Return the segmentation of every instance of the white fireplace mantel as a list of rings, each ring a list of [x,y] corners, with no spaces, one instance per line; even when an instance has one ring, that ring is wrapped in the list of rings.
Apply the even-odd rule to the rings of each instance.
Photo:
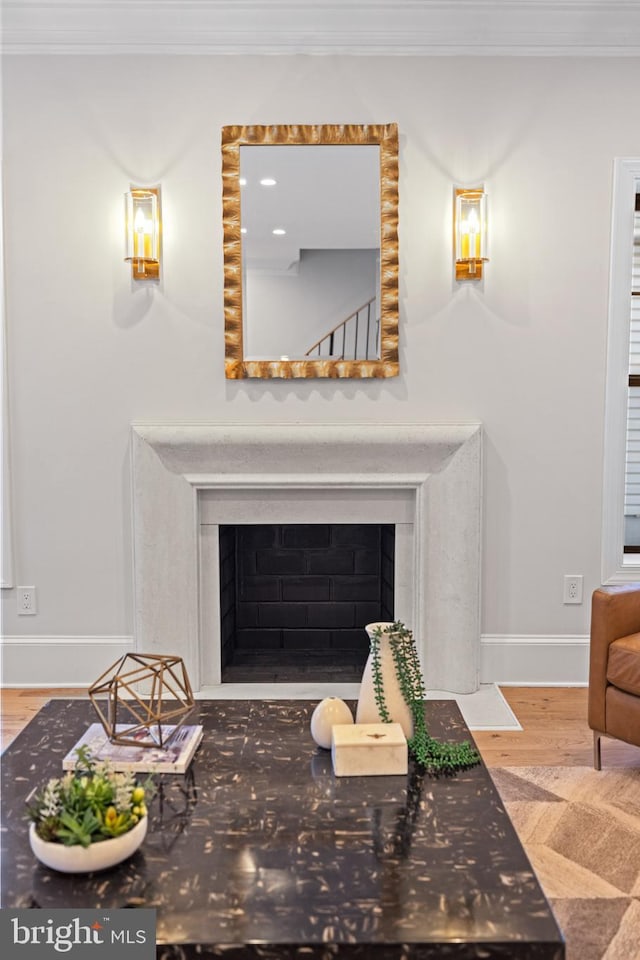
[[[428,688],[468,694],[478,689],[480,634],[480,586],[482,431],[480,423],[412,424],[345,423],[341,424],[257,424],[198,422],[142,422],[132,423],[132,447],[136,646],[140,652],[180,654],[184,659],[195,690],[200,689],[204,645],[212,640],[202,635],[200,513],[200,491],[207,490],[209,499],[219,491],[254,491],[260,499],[272,491],[281,491],[322,490],[325,503],[328,492],[412,490],[414,501],[412,554],[414,583],[412,628],[417,641]]]

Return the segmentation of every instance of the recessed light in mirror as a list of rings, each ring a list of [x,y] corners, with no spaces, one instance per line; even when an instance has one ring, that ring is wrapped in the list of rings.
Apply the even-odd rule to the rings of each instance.
[[[239,181],[240,186],[245,186],[247,183],[247,181],[245,177],[241,177],[239,180]]]
[[[263,178],[260,180],[260,184],[264,186],[272,186],[276,185],[277,181],[275,179],[266,177],[268,178]]]
[[[241,234],[246,234],[247,232],[247,228],[242,226],[240,230]]]
[[[273,235],[279,236],[286,235],[286,230],[281,228],[276,228],[272,230]]]

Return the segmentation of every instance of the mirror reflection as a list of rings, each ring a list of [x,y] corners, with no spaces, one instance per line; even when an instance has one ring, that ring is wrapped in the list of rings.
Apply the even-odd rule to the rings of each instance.
[[[253,127],[223,129],[223,195],[225,254],[226,377],[376,377],[397,375],[397,127],[391,126]]]
[[[275,146],[244,146],[240,147],[241,216],[243,288],[243,339],[246,360],[294,359],[303,360],[315,355],[343,359],[379,359],[379,271],[380,249],[379,145],[348,146]]]

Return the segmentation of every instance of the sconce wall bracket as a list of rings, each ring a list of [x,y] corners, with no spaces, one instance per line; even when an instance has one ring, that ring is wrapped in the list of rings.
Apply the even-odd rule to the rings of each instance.
[[[475,280],[481,280],[483,276],[483,260],[470,260],[465,262],[457,261],[455,265],[455,277],[456,281]]]

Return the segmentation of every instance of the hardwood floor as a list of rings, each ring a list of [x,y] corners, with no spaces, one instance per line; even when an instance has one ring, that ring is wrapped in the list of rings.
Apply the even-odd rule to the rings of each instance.
[[[592,735],[587,725],[587,690],[583,688],[546,688],[506,687],[501,690],[522,725],[523,731],[478,731],[473,736],[487,766],[543,766],[559,765],[592,766]],[[86,697],[86,691],[78,689],[4,689],[0,691],[0,717],[2,750],[8,745],[44,703],[55,697]],[[614,740],[604,740],[602,746],[603,767],[616,766],[640,767],[640,749]]]
[[[561,687],[502,687],[502,693],[523,727],[523,731],[478,731],[473,736],[487,766],[593,766],[593,735],[587,724],[587,688]],[[609,766],[640,767],[640,748],[607,738],[602,741],[602,768]]]
[[[52,688],[6,689],[2,688],[0,692],[0,735],[1,747],[3,751],[48,700],[59,697],[64,698],[86,696],[86,691],[76,688]]]

